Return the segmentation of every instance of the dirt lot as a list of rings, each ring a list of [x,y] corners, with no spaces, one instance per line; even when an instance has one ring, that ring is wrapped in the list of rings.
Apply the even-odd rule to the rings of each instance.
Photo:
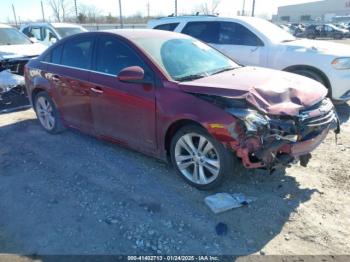
[[[350,249],[350,185],[349,181],[350,143],[350,105],[337,106],[342,122],[342,131],[337,146],[332,133],[315,152],[308,168],[293,166],[284,174],[279,173],[269,176],[260,171],[246,171],[231,177],[225,185],[215,192],[242,192],[258,199],[252,205],[215,215],[203,203],[204,197],[214,192],[200,192],[186,185],[169,166],[140,154],[69,130],[61,135],[50,135],[41,129],[32,110],[0,115],[0,253],[45,254],[250,254],[256,253],[271,254],[348,254]],[[215,227],[220,221],[228,226],[227,234],[217,235]]]
[[[71,131],[56,136],[50,135],[41,129],[32,110],[0,115],[0,253],[43,254],[224,254],[313,254],[349,254],[350,246],[350,105],[337,106],[342,123],[342,131],[336,146],[334,135],[330,134],[325,142],[315,151],[308,167],[304,168],[296,165],[286,170],[286,174],[276,173],[271,176],[261,171],[243,171],[231,177],[225,185],[213,192],[200,192],[186,185],[168,165],[138,153]],[[204,197],[215,192],[241,192],[257,198],[251,205],[216,215],[207,208],[203,201]],[[228,229],[226,234],[218,235],[214,227],[220,222],[226,224]],[[341,41],[350,44],[350,40]]]

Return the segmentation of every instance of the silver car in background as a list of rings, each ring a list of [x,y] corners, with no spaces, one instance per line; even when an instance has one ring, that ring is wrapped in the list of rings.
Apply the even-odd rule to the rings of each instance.
[[[54,43],[63,38],[74,34],[88,31],[83,27],[79,25],[75,24],[65,23],[30,23],[21,27],[20,31],[26,35],[31,39],[41,43],[47,46],[49,46]]]

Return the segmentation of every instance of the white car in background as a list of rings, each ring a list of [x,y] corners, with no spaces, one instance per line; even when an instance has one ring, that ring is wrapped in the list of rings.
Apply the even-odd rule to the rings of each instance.
[[[190,35],[211,45],[236,61],[243,65],[266,67],[290,72],[302,75],[311,78],[320,82],[328,88],[330,96],[335,100],[343,102],[350,100],[350,45],[303,39],[298,39],[275,25],[265,20],[252,17],[247,17],[225,18],[213,16],[181,16],[179,17],[168,17],[152,20],[148,24],[149,28],[179,32]]]
[[[25,89],[23,73],[24,75],[24,66],[29,60],[40,55],[47,47],[39,43],[34,43],[26,36],[20,32],[18,30],[7,25],[0,24],[0,112],[6,112],[9,110],[18,109],[22,107],[27,107],[29,103]]]
[[[20,31],[26,35],[30,38],[35,40],[47,46],[52,44],[63,38],[74,34],[89,31],[79,25],[67,23],[30,23],[21,27]]]
[[[27,58],[35,57],[41,54],[47,47],[39,43],[35,43],[23,34],[16,29],[8,25],[0,24],[0,63],[10,59]]]

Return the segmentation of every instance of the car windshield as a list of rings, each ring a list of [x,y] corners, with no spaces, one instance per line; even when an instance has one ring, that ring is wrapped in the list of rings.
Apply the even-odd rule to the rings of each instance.
[[[17,30],[13,28],[0,28],[0,45],[16,45],[31,44],[32,42],[23,34]]]
[[[292,41],[296,40],[296,39],[293,35],[288,32],[287,32],[276,25],[263,19],[259,19],[255,18],[248,22],[255,28],[255,29],[266,36],[271,42],[278,43]]]
[[[55,28],[56,32],[57,31],[61,38],[62,38],[75,34],[83,32],[85,32],[82,28],[78,27],[58,27],[60,28]]]
[[[157,39],[153,38],[142,38],[134,40],[146,53],[150,54],[157,64],[161,67],[175,80],[180,81],[193,80],[239,67],[240,66],[216,50],[201,42],[192,38],[161,38]]]

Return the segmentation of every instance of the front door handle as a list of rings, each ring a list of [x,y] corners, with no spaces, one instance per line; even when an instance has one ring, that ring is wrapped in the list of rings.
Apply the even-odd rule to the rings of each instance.
[[[53,74],[52,79],[54,82],[59,82],[60,81],[60,77],[58,75],[54,75]]]
[[[103,92],[103,90],[99,87],[91,87],[90,90],[95,93],[102,94]]]

